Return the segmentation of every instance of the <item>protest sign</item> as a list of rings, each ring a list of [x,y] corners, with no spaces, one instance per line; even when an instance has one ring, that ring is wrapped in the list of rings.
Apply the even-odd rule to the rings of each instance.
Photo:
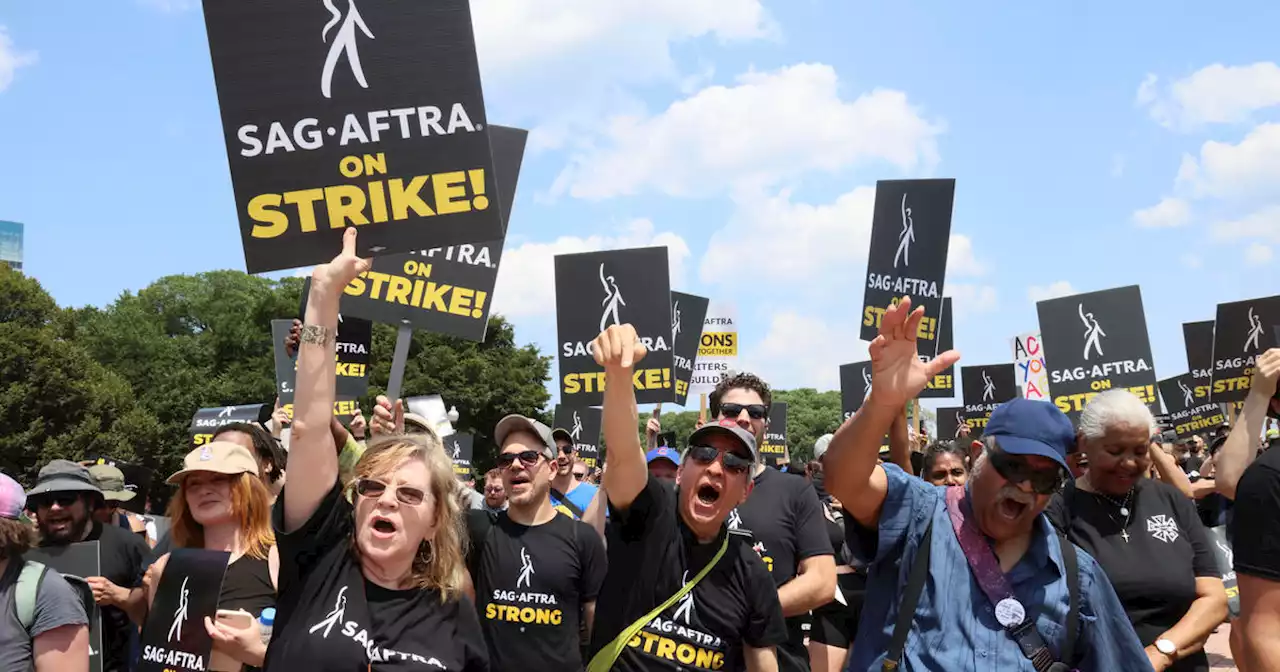
[[[1208,431],[1225,423],[1227,419],[1220,405],[1198,399],[1195,393],[1195,380],[1193,375],[1189,373],[1159,381],[1158,386],[1168,417],[1165,425],[1174,430],[1178,438],[1184,438],[1200,432]]]
[[[558,354],[561,398],[564,403],[575,406],[602,405],[606,373],[595,361],[591,350],[594,339],[609,326],[631,324],[649,352],[635,367],[632,380],[638,403],[656,403],[673,401],[675,395],[673,371],[672,326],[667,247],[650,247],[555,256],[557,322],[560,350]]]
[[[944,297],[934,341],[918,340],[917,347],[921,361],[930,362],[936,356],[954,348],[953,341],[953,329],[954,317],[952,311],[952,302],[950,297]],[[921,398],[952,398],[955,394],[954,372],[956,368],[952,365],[936,375],[928,382],[926,388],[917,396]]]
[[[492,298],[505,241],[501,237],[488,242],[466,243],[373,258],[371,270],[362,274],[346,287],[341,302],[342,314],[390,324],[404,325],[483,343],[493,302]],[[495,125],[490,128],[499,199],[502,205],[503,231],[507,228],[513,204],[528,131]]]
[[[195,414],[188,431],[191,437],[191,448],[195,448],[211,441],[215,430],[224,425],[236,423],[262,423],[270,418],[271,411],[265,404],[247,404],[245,405],[232,405],[221,407],[199,409]]]
[[[439,437],[445,437],[454,433],[454,429],[448,417],[448,412],[440,394],[429,394],[405,399],[404,404],[406,412],[415,414],[423,418]]]
[[[230,557],[229,552],[187,548],[179,548],[171,551],[141,634],[142,655],[138,667],[138,672],[202,672],[210,668],[212,642],[203,620],[215,617],[224,576]]]
[[[694,373],[702,338],[702,326],[707,313],[709,299],[679,292],[671,292],[672,309],[673,357],[675,380],[675,404],[685,405],[689,392],[689,385]]]
[[[841,393],[842,419],[846,420],[859,410],[871,392],[872,386],[872,367],[870,361],[840,365],[839,374]]]
[[[358,254],[365,256],[503,238],[503,228],[492,157],[468,0],[437,0],[427,3],[345,3],[345,13],[311,0],[277,0],[270,3],[204,2],[204,13],[247,270],[255,273],[326,262],[340,249],[344,228],[359,225]]]
[[[469,481],[474,479],[472,464],[474,447],[474,435],[455,432],[442,438],[445,451],[451,456],[455,475],[462,481]]]
[[[1271,325],[1280,324],[1280,295],[1237,302],[1217,304],[1213,348],[1210,400],[1215,403],[1243,402],[1247,396],[1251,385],[1257,356],[1274,345],[1268,341],[1267,328]]]
[[[938,407],[936,411],[936,439],[940,441],[950,441],[956,439],[960,427],[965,424],[964,413],[964,407]]]
[[[871,342],[877,335],[884,311],[905,296],[911,296],[913,307],[924,306],[925,312],[919,328],[919,338],[930,342],[930,350],[935,340],[942,301],[955,188],[955,179],[930,179],[926,180],[883,180],[877,181],[860,339]]]
[[[1014,363],[1005,364],[961,367],[961,374],[965,421],[977,436],[983,431],[992,412],[999,405],[1018,396]]]
[[[568,432],[580,458],[592,469],[601,465],[600,439],[602,423],[602,412],[601,408],[583,407],[575,407],[559,404],[555,408],[553,428],[562,429]]]
[[[1011,342],[1014,360],[1017,385],[1022,398],[1041,401],[1051,401],[1049,390],[1047,370],[1045,366],[1044,352],[1039,332],[1030,332],[1013,337]]]
[[[1037,302],[1040,329],[1053,403],[1075,421],[1091,397],[1109,389],[1128,389],[1150,407],[1153,413],[1159,410],[1156,382],[1140,289],[1135,285]]]
[[[333,410],[334,417],[345,427],[349,427],[355,413],[360,411],[359,400],[353,399],[339,399],[334,401]],[[294,408],[293,404],[289,403],[281,406],[289,420],[292,421]]]
[[[372,323],[364,319],[340,315],[336,339],[335,374],[335,398],[344,400],[355,399],[363,396],[367,393],[372,343]],[[292,358],[286,352],[285,342],[292,326],[292,320],[272,320],[271,324],[277,388],[277,395],[282,405],[292,405],[293,401],[296,375],[296,352]],[[310,280],[304,282],[303,316],[305,314],[305,303]]]
[[[719,301],[711,301],[708,306],[703,324],[697,356],[689,386],[689,396],[711,394],[720,379],[738,367],[738,333],[736,319],[737,312],[735,304]]]
[[[1207,387],[1212,376],[1213,362],[1214,320],[1183,323],[1184,344],[1186,355],[1188,370],[1197,383],[1201,383]],[[1207,397],[1207,388],[1205,394]]]
[[[760,460],[767,466],[776,466],[788,457],[787,448],[787,404],[783,402],[773,402],[770,407],[767,426],[765,430],[763,442],[759,448]]]
[[[103,650],[102,641],[101,612],[94,598],[92,589],[85,579],[101,575],[100,542],[95,540],[59,546],[48,546],[32,548],[24,553],[25,560],[41,563],[62,575],[78,596],[84,608],[89,625],[89,671],[101,672],[103,666],[102,655]]]

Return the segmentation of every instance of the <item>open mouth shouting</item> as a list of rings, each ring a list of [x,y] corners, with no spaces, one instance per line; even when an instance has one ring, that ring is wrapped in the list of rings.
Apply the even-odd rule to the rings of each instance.
[[[509,475],[509,481],[508,490],[510,494],[522,494],[530,489],[532,480],[528,472],[522,471],[520,473]]]
[[[998,500],[995,508],[998,515],[1003,519],[1009,522],[1016,521],[1030,509],[1032,503],[1023,501],[1017,498],[1007,495],[1001,495]]]
[[[394,538],[398,528],[395,522],[386,517],[378,515],[373,515],[371,522],[371,526],[372,534],[375,539],[381,539],[385,540]]]

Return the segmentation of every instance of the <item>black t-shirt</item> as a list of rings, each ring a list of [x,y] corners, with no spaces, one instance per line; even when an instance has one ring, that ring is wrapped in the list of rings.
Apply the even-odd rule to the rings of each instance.
[[[1118,507],[1099,496],[1079,489],[1070,481],[1062,493],[1054,497],[1046,511],[1051,522],[1065,533],[1069,539],[1096,559],[1108,576],[1143,645],[1148,647],[1186,614],[1196,597],[1195,580],[1200,577],[1222,578],[1215,552],[1192,501],[1167,484],[1149,478],[1137,482],[1130,508],[1127,542],[1121,533],[1125,517],[1120,515]],[[1206,654],[1200,652],[1185,657],[1169,669],[1179,672],[1208,669]]]
[[[365,580],[351,548],[354,525],[352,506],[344,497],[337,481],[308,521],[293,533],[284,533],[284,496],[279,497],[272,514],[280,560],[277,614],[264,670],[335,672],[372,669],[381,672],[488,671],[488,665],[483,638],[472,602],[464,597],[445,600],[437,589],[388,590]]]
[[[754,486],[749,498],[730,515],[729,528],[750,532],[754,541],[752,546],[770,571],[775,586],[779,587],[795,578],[800,561],[814,556],[834,554],[826,526],[822,506],[813,487],[803,478],[766,469],[754,479]],[[778,650],[780,672],[800,672],[809,670],[807,650],[803,642],[802,618],[788,618],[789,639]]]
[[[700,545],[677,513],[678,492],[652,477],[627,510],[610,507],[612,523],[607,542],[609,569],[600,593],[591,650],[597,652],[632,624],[679,591],[684,581],[693,579],[715,555],[727,537],[729,543],[723,558],[690,593],[649,622],[626,646],[612,669],[624,672],[706,670],[743,671],[743,646],[762,648],[777,646],[788,639],[776,591],[766,568],[751,547],[750,537],[729,531],[724,525],[715,541]]]
[[[1280,583],[1280,450],[1273,448],[1266,451],[1247,468],[1237,483],[1232,525],[1240,533],[1234,534],[1231,542],[1234,555],[1234,570],[1239,573]]]
[[[604,544],[592,526],[559,514],[543,525],[525,526],[512,521],[504,511],[496,515],[496,522],[486,510],[471,510],[468,515],[472,551],[470,564],[476,592],[476,603],[489,652],[491,668],[497,672],[537,670],[546,672],[582,670],[579,626],[582,605],[596,600],[607,569]]]
[[[1205,458],[1199,455],[1189,454],[1188,455],[1183,462],[1182,467],[1185,473],[1189,475],[1194,472],[1198,473],[1202,468]]]

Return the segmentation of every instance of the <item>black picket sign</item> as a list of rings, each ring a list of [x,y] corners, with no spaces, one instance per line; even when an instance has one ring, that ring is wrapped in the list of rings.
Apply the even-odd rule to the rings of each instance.
[[[684,406],[686,403],[699,349],[703,323],[709,306],[709,299],[680,292],[671,292],[672,312],[673,356],[675,379],[675,403]]]
[[[1271,325],[1280,324],[1280,295],[1217,305],[1213,346],[1213,365],[1211,376],[1210,401],[1217,403],[1241,402],[1247,397],[1251,384],[1257,356],[1273,345],[1268,338],[1267,330]]]
[[[340,314],[336,340],[335,382],[336,399],[354,399],[362,397],[367,393],[372,346],[372,324],[369,320]],[[285,351],[285,339],[288,335],[292,324],[292,320],[271,320],[277,392],[281,405],[292,405],[296,375],[296,353],[290,358]],[[299,315],[304,318],[311,280],[307,278],[304,282]]]
[[[936,411],[936,440],[949,441],[956,439],[959,428],[965,424],[964,413],[964,407],[938,407]]]
[[[1158,386],[1168,417],[1165,424],[1176,432],[1177,438],[1185,438],[1194,434],[1209,431],[1226,422],[1226,417],[1219,404],[1211,403],[1197,396],[1197,387],[1207,388],[1207,384],[1199,387],[1193,374],[1188,373],[1159,381]]]
[[[455,474],[461,481],[469,481],[474,479],[474,473],[472,463],[474,455],[474,436],[470,434],[456,433],[443,437],[444,448],[451,457]]]
[[[1212,377],[1213,361],[1214,320],[1185,323],[1182,324],[1188,370],[1197,383],[1204,386],[1204,396],[1207,400],[1209,383]]]
[[[787,455],[787,437],[788,427],[787,404],[783,402],[773,402],[770,407],[767,426],[765,430],[763,443],[759,448],[760,460],[767,466],[778,466]]]
[[[366,256],[501,239],[504,232],[468,0],[340,3],[344,11],[310,0],[275,0],[266,3],[204,0],[204,14],[247,268],[254,273],[327,262],[340,248],[345,227],[360,225],[358,253]]]
[[[839,372],[842,406],[842,418],[847,419],[859,410],[870,393],[872,384],[872,367],[870,361],[841,365]]]
[[[964,406],[964,419],[973,431],[975,436],[981,434],[992,412],[999,405],[1018,396],[1018,390],[1016,380],[1016,366],[1012,363],[1004,364],[961,367],[961,375]]]
[[[920,359],[925,362],[932,361],[936,356],[954,348],[953,333],[954,316],[952,310],[952,299],[944,296],[938,321],[937,338],[931,342],[921,339],[916,342]],[[952,365],[933,377],[917,397],[921,398],[951,398],[955,396],[955,367]]]
[[[553,428],[562,429],[568,432],[578,452],[579,458],[593,469],[603,464],[600,446],[600,439],[602,424],[602,409],[590,407],[575,407],[559,404],[555,408]]]
[[[191,440],[190,448],[195,448],[211,441],[214,433],[220,426],[236,423],[261,423],[267,421],[271,416],[271,408],[263,404],[247,404],[220,407],[199,409],[194,416],[189,429]]]
[[[101,576],[100,551],[100,542],[95,540],[59,546],[49,546],[33,548],[24,553],[25,560],[41,563],[62,575],[75,591],[82,603],[89,622],[89,672],[101,672],[103,668],[103,655],[101,612],[94,598],[92,589],[86,581],[89,577]]]
[[[229,552],[182,548],[171,551],[141,634],[141,656],[137,672],[199,672],[210,669],[212,642],[204,622],[205,618],[215,619],[223,579],[230,557]]]
[[[631,324],[649,352],[636,366],[632,382],[638,403],[671,402],[675,396],[675,380],[673,368],[672,326],[667,247],[650,247],[555,256],[558,337],[561,346],[558,355],[561,397],[566,404],[577,406],[595,406],[603,404],[604,370],[595,361],[590,348],[593,340],[610,325]]]

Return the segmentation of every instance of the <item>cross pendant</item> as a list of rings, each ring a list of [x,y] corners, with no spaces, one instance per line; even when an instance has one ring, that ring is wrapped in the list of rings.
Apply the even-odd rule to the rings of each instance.
[[[1128,536],[1127,530],[1122,530],[1122,537],[1127,544],[1129,540],[1129,534]]]

